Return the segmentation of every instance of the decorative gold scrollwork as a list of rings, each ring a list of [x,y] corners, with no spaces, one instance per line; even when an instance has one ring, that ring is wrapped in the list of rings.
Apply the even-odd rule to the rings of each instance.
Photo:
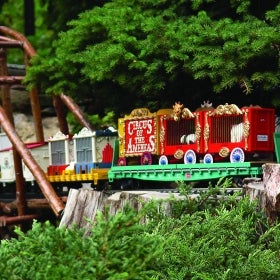
[[[241,110],[238,106],[234,104],[230,104],[226,103],[225,105],[219,105],[211,114],[211,116],[218,115],[231,115],[238,114],[236,115],[243,114]]]
[[[195,131],[195,135],[197,140],[196,143],[197,141],[197,152],[200,152],[200,142],[201,130],[201,126],[199,120],[199,114],[197,113],[195,113],[196,121]]]
[[[245,115],[245,120],[243,124],[243,136],[245,141],[245,145],[244,149],[247,150],[248,148],[248,139],[250,132],[250,123],[248,119],[248,110],[246,110],[244,111]]]
[[[208,115],[209,117],[210,112],[207,112],[206,115],[205,119],[205,123],[203,135],[205,145],[204,152],[207,152],[208,150],[208,143],[209,139],[210,131],[208,120]]]
[[[144,117],[149,116],[150,113],[148,109],[146,108],[137,108],[139,109],[135,109],[131,112],[130,116],[131,114],[131,117]]]
[[[160,121],[160,137],[159,135],[160,139],[161,149],[161,154],[164,154],[164,148],[165,134],[165,130],[163,122],[164,118],[164,116],[161,116]]]

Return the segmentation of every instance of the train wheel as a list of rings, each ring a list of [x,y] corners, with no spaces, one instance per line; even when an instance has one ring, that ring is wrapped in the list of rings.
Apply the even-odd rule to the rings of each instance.
[[[237,147],[238,148],[235,148],[231,151],[230,156],[230,162],[233,163],[244,162],[245,158],[245,157],[244,153],[242,149]]]
[[[213,163],[213,156],[211,154],[207,153],[207,155],[206,153],[203,159],[203,163],[207,164],[212,163]]]
[[[196,162],[196,155],[194,151],[193,150],[190,150],[186,151],[186,152],[184,156],[184,163],[187,164],[195,164]]]
[[[164,155],[162,155],[159,159],[159,165],[167,165],[168,163],[168,158]]]

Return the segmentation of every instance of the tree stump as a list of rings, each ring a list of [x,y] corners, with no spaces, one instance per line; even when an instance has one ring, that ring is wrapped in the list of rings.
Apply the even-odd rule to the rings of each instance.
[[[276,219],[278,219],[280,215],[280,164],[271,163],[267,163],[262,166],[263,170],[264,195],[265,197],[265,207],[266,213],[268,217],[272,223],[276,221]]]
[[[67,201],[63,215],[59,226],[69,228],[73,226],[80,228],[84,228],[88,234],[93,223],[94,223],[97,211],[104,211],[104,207],[108,207],[109,215],[114,215],[118,212],[123,210],[124,206],[127,204],[138,211],[142,208],[144,204],[152,200],[160,201],[160,205],[161,209],[164,209],[164,212],[167,216],[171,211],[170,203],[167,201],[170,197],[170,193],[165,193],[146,191],[127,191],[117,192],[109,196],[103,192],[97,191],[87,188],[83,188],[79,189],[70,189],[69,195]],[[175,199],[184,199],[185,197],[177,194],[173,194]],[[142,222],[146,222],[144,218]]]
[[[94,221],[96,214],[97,210],[100,209],[104,199],[104,193],[102,192],[94,191],[90,189],[86,188],[82,188],[80,189],[70,189],[69,194],[62,218],[60,222],[60,227],[64,227],[68,228],[74,225],[80,228],[85,228],[87,232],[90,229],[91,225],[89,221]]]
[[[243,187],[245,195],[249,197],[250,201],[258,200],[258,210],[264,210],[266,205],[264,191],[264,184],[261,178],[245,178],[243,182],[244,183]]]

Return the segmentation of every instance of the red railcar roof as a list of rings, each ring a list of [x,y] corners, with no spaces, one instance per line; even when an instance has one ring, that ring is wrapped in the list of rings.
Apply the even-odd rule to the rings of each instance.
[[[43,146],[49,144],[46,142],[33,142],[29,143],[25,143],[26,148],[28,149],[32,149]],[[1,150],[0,151],[0,152],[5,151],[7,151],[12,150],[12,146]]]

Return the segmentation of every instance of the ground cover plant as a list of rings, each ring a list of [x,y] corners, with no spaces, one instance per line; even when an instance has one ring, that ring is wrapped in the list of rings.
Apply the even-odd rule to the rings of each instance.
[[[167,213],[163,203],[159,204],[154,201],[144,206],[140,212],[136,213],[133,209],[126,207],[122,213],[112,216],[105,212],[98,214],[96,222],[92,227],[92,232],[91,236],[85,236],[81,229],[65,229],[56,227],[47,222],[43,224],[35,222],[32,229],[25,234],[17,228],[18,238],[1,242],[0,248],[0,279],[134,279],[255,279],[279,279],[280,268],[279,264],[280,232],[278,222],[270,226],[263,212],[257,211],[257,204],[249,201],[247,197],[242,198],[237,194],[230,196],[223,196],[223,187],[231,184],[227,180],[219,183],[214,187],[210,185],[207,191],[194,198],[189,196],[190,187],[182,184],[179,188],[185,199],[179,201],[170,196],[171,207]],[[142,223],[144,215],[146,223]]]

